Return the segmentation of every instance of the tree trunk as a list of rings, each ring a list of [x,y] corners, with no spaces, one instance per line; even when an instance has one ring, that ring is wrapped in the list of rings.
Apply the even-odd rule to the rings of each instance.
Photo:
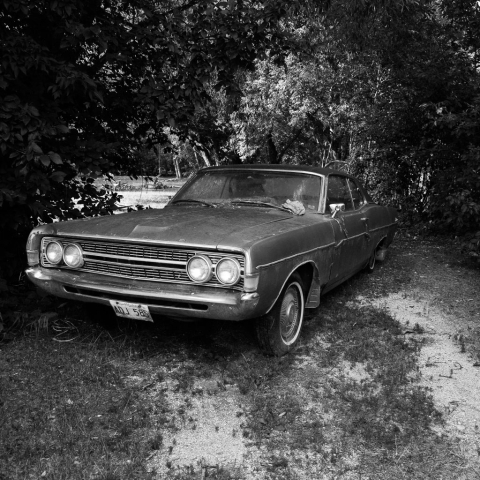
[[[199,168],[201,168],[201,164],[200,163],[198,154],[196,149],[193,149],[194,154],[198,169]]]
[[[273,141],[273,136],[271,130],[267,135],[268,160],[270,164],[277,164],[279,163],[278,158],[278,154],[277,149]]]
[[[180,179],[181,177],[181,173],[178,160],[179,159],[175,158],[173,160],[176,176],[177,179]]]
[[[200,150],[200,154],[202,157],[207,167],[210,167],[211,165],[210,161],[208,157],[208,156],[204,150]]]
[[[161,149],[160,144],[157,144],[157,149],[158,167],[158,175],[160,178],[161,174]]]

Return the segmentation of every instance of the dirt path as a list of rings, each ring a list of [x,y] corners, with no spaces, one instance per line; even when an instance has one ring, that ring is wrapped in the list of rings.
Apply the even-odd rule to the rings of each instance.
[[[405,327],[405,335],[415,335],[417,341],[423,343],[419,358],[419,365],[422,377],[421,384],[431,391],[437,410],[442,413],[446,422],[443,428],[437,427],[436,431],[440,435],[445,435],[459,440],[461,453],[472,462],[478,463],[480,451],[480,370],[471,359],[463,346],[462,339],[468,332],[468,322],[444,313],[429,299],[429,295],[419,299],[419,291],[415,290],[399,294],[392,294],[378,300],[375,305],[386,310]],[[425,332],[420,335],[416,330]]]
[[[478,337],[480,326],[480,276],[478,270],[465,267],[460,256],[446,254],[443,247],[433,243],[419,243],[417,251],[410,241],[406,252],[399,253],[387,269],[391,270],[397,265],[410,268],[411,278],[409,286],[401,292],[387,294],[374,299],[363,296],[358,300],[385,309],[404,326],[406,335],[414,335],[416,340],[422,344],[419,359],[419,366],[422,377],[421,384],[430,389],[437,409],[446,421],[443,428],[437,428],[437,433],[458,440],[461,454],[473,465],[480,469],[480,370],[479,345],[472,344]]]

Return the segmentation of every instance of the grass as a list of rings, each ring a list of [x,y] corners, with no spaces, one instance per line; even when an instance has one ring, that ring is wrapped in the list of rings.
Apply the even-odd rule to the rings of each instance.
[[[144,368],[133,350],[121,348],[122,342],[113,340],[101,330],[95,341],[57,342],[51,332],[43,330],[34,334],[18,339],[2,347],[1,368],[1,427],[0,458],[9,460],[0,467],[0,478],[44,478],[49,479],[96,478],[101,479],[150,478],[145,469],[145,457],[162,444],[158,429],[167,407],[161,394],[157,395],[154,404],[144,401],[145,393],[142,384],[136,381],[137,376],[145,376]],[[84,331],[83,336],[88,340],[89,334]]]
[[[122,197],[120,205],[125,206],[135,206],[140,204],[145,206],[149,206],[153,208],[163,208],[169,200],[174,194],[177,190],[173,190],[163,193],[154,190],[132,191],[123,191],[119,193]]]
[[[195,378],[211,376],[210,367],[231,351],[225,347],[213,345],[208,326],[195,326],[186,332],[183,326],[172,322],[156,325],[122,322],[107,328],[90,320],[81,306],[46,297],[22,302],[23,294],[16,305],[9,303],[10,311],[3,316],[6,332],[0,345],[0,480],[13,480],[26,478],[115,480],[157,478],[147,462],[155,453],[168,447],[164,441],[165,435],[182,427],[186,417]],[[174,409],[166,400],[167,382],[173,392],[185,393],[184,411]],[[220,466],[215,469],[205,466],[210,478],[240,478],[236,472]],[[170,478],[191,478],[191,472],[172,470]],[[200,368],[193,368],[187,363],[190,357],[200,361]],[[208,351],[202,347],[212,346]]]
[[[258,351],[250,324],[211,322],[183,324],[167,321],[155,324],[119,322],[108,329],[90,319],[79,306],[20,290],[0,304],[4,326],[0,346],[0,480],[15,480],[34,478],[81,480],[86,479],[105,480],[163,478],[186,480],[209,478],[222,480],[326,478],[415,479],[456,479],[467,473],[454,443],[434,433],[432,427],[441,421],[428,392],[416,385],[418,344],[413,335],[404,336],[398,323],[382,310],[360,307],[352,300],[365,291],[390,291],[407,286],[417,265],[402,249],[373,276],[359,275],[324,298],[319,309],[308,314],[301,344],[292,354],[279,359],[264,356]],[[231,434],[241,436],[257,455],[257,472],[240,467],[202,464],[171,469],[159,478],[148,461],[160,452],[168,456],[172,436],[188,422],[193,396],[208,398],[216,392],[199,392],[194,383],[198,379],[220,378],[217,391],[224,391],[226,385],[236,385],[241,395],[241,405],[235,413],[243,422],[242,430]],[[183,404],[174,406],[169,402],[169,393],[183,397]]]
[[[160,182],[161,188],[154,188],[153,176],[151,182],[145,177],[140,176],[136,179],[125,176],[115,176],[115,189],[122,197],[120,206],[135,206],[139,205],[148,206],[152,208],[163,208],[170,199],[186,181],[186,179],[177,179],[173,177],[161,177]],[[95,183],[98,185],[106,184],[104,178],[98,178]]]
[[[340,478],[348,474],[347,478],[455,478],[462,466],[455,454],[455,446],[431,432],[430,427],[440,420],[428,392],[415,384],[417,343],[405,341],[397,322],[383,312],[364,308],[343,307],[340,312],[335,298],[330,298],[322,307],[323,321],[320,326],[311,321],[307,327],[307,339],[297,355],[279,360],[267,360],[256,369],[258,381],[248,382],[253,386],[248,393],[251,399],[246,434],[257,445],[274,454],[265,458],[277,473],[267,478],[302,478],[306,471],[311,479],[320,473],[328,474],[327,478]]]

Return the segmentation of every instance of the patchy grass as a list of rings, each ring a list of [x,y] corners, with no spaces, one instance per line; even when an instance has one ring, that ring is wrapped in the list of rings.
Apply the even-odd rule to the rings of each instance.
[[[27,478],[101,480],[157,478],[147,462],[157,451],[169,449],[164,441],[165,435],[182,427],[188,415],[194,380],[200,377],[209,378],[212,368],[216,369],[233,350],[215,342],[214,335],[223,335],[222,325],[193,325],[186,329],[184,325],[169,321],[155,325],[122,321],[105,323],[107,328],[88,319],[90,310],[75,304],[23,292],[21,296],[0,303],[5,329],[0,337],[0,479],[14,480]],[[212,479],[241,478],[237,471],[218,466],[214,468],[202,466]],[[168,404],[165,394],[169,390],[186,395],[184,409],[177,409]],[[171,470],[169,478],[192,478],[192,472]],[[198,368],[193,368],[188,362],[191,358],[198,362]],[[235,334],[235,327],[222,341]],[[245,328],[240,326],[240,336]]]
[[[429,427],[440,420],[428,392],[415,384],[417,374],[416,359],[418,345],[405,339],[397,322],[383,312],[370,309],[344,306],[339,310],[337,295],[328,299],[322,307],[323,322],[320,326],[312,319],[307,326],[307,338],[304,345],[296,355],[283,359],[269,359],[259,363],[255,360],[257,380],[248,383],[258,386],[249,390],[251,400],[244,434],[267,453],[264,459],[271,468],[268,478],[314,478],[321,473],[328,478],[387,478],[455,478],[461,469],[452,445],[432,433]]]
[[[321,307],[307,315],[302,343],[294,353],[280,359],[266,357],[258,351],[250,324],[211,322],[184,324],[166,321],[153,324],[116,321],[108,329],[90,320],[78,306],[24,292],[0,302],[4,326],[0,346],[0,480],[18,480],[28,478],[99,480],[164,478],[186,480],[207,478],[240,480],[245,479],[361,478],[380,479],[403,478],[414,479],[469,478],[454,443],[435,434],[430,427],[441,421],[428,392],[417,385],[417,354],[421,344],[415,341],[415,335],[403,335],[399,325],[383,311],[360,307],[352,301],[358,294],[372,295],[401,290],[431,265],[423,265],[425,256],[412,242],[410,248],[393,248],[391,258],[372,276],[359,275],[323,299]],[[252,447],[252,465],[235,466],[199,464],[176,469],[168,459],[168,472],[160,477],[151,468],[149,459],[161,452],[168,458],[175,433],[189,423],[192,398],[210,398],[234,384],[243,399],[237,411],[231,412],[243,421],[242,431],[232,432]],[[199,392],[194,383],[199,379],[220,379],[212,392]],[[467,350],[473,348],[473,331],[463,339]],[[171,405],[169,394],[183,397],[182,405]]]
[[[240,467],[229,467],[231,468],[215,465],[212,466],[208,465],[200,465],[199,467],[189,466],[176,471],[171,472],[168,476],[169,480],[202,480],[206,478],[214,480],[247,480]]]
[[[161,446],[161,424],[168,407],[161,395],[156,395],[155,403],[145,402],[144,383],[138,379],[146,376],[145,366],[126,338],[113,338],[102,330],[95,331],[96,339],[92,341],[91,332],[82,332],[77,328],[71,330],[73,341],[58,341],[54,330],[43,327],[28,336],[20,337],[1,347],[0,368],[0,414],[1,422],[0,459],[0,478],[10,479],[25,478],[70,479],[96,478],[100,479],[151,478],[145,468],[145,457]],[[60,327],[63,322],[57,321],[52,327]]]

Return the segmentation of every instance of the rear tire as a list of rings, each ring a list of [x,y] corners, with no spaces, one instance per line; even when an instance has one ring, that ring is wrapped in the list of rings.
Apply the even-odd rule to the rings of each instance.
[[[374,272],[376,261],[376,250],[375,248],[371,255],[367,264],[364,269],[367,274],[370,274]]]
[[[270,312],[256,320],[256,332],[258,341],[262,349],[269,355],[281,356],[289,352],[296,344],[299,338],[303,323],[305,302],[302,280],[298,274],[293,274],[286,284]]]

